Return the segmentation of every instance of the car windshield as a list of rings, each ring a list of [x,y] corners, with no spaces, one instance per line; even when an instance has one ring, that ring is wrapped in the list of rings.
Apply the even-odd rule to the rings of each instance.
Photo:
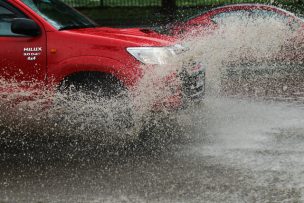
[[[64,3],[58,0],[22,0],[23,4],[24,3],[42,17],[58,30],[62,30],[82,28],[96,27],[96,23],[95,23],[75,10]]]

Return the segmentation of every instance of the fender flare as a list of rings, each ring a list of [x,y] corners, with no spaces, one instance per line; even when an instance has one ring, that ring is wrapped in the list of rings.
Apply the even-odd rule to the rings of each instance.
[[[89,72],[91,71],[100,72],[113,75],[115,77],[119,80],[127,87],[133,86],[138,80],[140,76],[140,70],[137,64],[128,63],[124,64],[114,59],[105,57],[95,56],[78,56],[61,61],[59,64],[54,65],[50,65],[47,72],[48,78],[48,82],[55,86],[60,84],[65,78],[73,74],[81,72]]]

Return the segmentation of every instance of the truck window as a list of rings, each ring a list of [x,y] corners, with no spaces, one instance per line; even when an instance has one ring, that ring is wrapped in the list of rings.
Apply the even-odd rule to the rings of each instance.
[[[11,23],[13,19],[17,17],[17,15],[16,14],[0,5],[0,36],[13,36],[17,35],[13,33],[11,31]]]
[[[24,3],[43,18],[47,21],[58,30],[69,29],[81,28],[96,27],[96,24],[72,8],[62,2],[58,0],[22,0],[23,4]]]
[[[0,4],[0,37],[3,36],[23,36],[21,35],[16,34],[12,32],[11,31],[11,25],[12,21],[16,18],[27,18],[23,13],[16,8],[8,4]]]

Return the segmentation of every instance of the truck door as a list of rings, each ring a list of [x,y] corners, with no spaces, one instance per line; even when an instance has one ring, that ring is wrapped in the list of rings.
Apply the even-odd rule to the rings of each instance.
[[[28,84],[27,82],[33,83],[34,82],[44,82],[46,78],[46,35],[41,24],[36,23],[38,24],[41,30],[41,35],[33,37],[29,36],[16,34],[11,31],[11,25],[13,21],[17,18],[25,18],[30,19],[23,13],[18,9],[12,5],[5,1],[0,0],[0,78],[9,81],[13,80],[17,82],[23,82],[23,84]]]

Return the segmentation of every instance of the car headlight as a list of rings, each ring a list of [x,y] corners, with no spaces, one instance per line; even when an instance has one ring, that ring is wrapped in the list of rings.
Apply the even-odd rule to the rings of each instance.
[[[156,65],[168,64],[170,60],[171,59],[177,55],[183,47],[180,45],[174,45],[176,46],[166,47],[131,47],[127,48],[127,51],[134,57],[141,62],[145,64]]]

